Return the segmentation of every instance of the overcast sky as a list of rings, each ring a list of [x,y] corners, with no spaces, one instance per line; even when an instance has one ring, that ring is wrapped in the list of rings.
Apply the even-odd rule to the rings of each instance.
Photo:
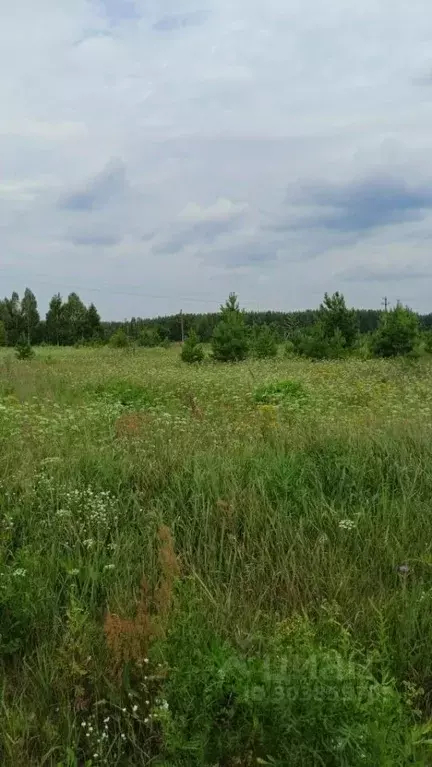
[[[232,289],[245,307],[289,310],[316,306],[325,291],[342,290],[351,305],[377,307],[385,294],[392,303],[398,298],[420,311],[432,311],[432,14],[429,0],[365,0],[357,4],[339,0],[79,0],[15,0],[3,9],[0,27],[0,295],[31,286],[44,310],[51,294],[76,290],[87,302],[94,300],[105,319],[216,309]]]

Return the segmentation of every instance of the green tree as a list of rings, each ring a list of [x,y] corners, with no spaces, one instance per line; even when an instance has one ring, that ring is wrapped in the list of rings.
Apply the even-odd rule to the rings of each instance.
[[[329,341],[334,337],[337,332],[343,340],[343,344],[346,349],[350,350],[354,347],[358,337],[358,320],[355,310],[349,310],[346,305],[344,296],[337,291],[331,296],[326,292],[323,302],[320,306],[319,315],[319,321],[321,325],[323,337]]]
[[[24,330],[22,322],[22,318],[20,301],[18,293],[14,291],[10,299],[6,297],[2,303],[2,321],[4,322],[8,343],[13,346],[17,344],[21,337]]]
[[[65,320],[63,308],[64,306],[60,294],[56,294],[51,299],[46,317],[45,332],[47,341],[52,344],[59,345],[64,343],[65,335]]]
[[[6,346],[7,342],[7,338],[5,326],[4,322],[0,319],[0,347],[5,346]]]
[[[419,339],[419,317],[407,307],[403,307],[401,303],[397,303],[396,307],[382,315],[379,327],[372,339],[372,351],[375,356],[384,357],[403,356],[413,352]]]
[[[102,328],[101,319],[99,314],[94,304],[92,302],[86,311],[84,326],[84,339],[89,340],[101,338],[102,334]]]
[[[72,345],[85,338],[87,311],[86,307],[77,294],[73,292],[68,297],[67,301],[62,308],[65,330],[65,344]]]
[[[194,330],[192,330],[189,334],[185,342],[182,346],[181,357],[183,361],[190,364],[203,362],[204,356],[204,351]]]
[[[216,360],[224,362],[231,362],[240,361],[246,358],[248,351],[248,342],[247,331],[244,318],[244,314],[240,310],[236,294],[231,293],[224,306],[221,307],[221,318],[214,330],[211,343],[212,347],[213,356]]]
[[[264,326],[254,328],[252,335],[252,352],[255,357],[261,359],[276,357],[278,352],[278,345],[276,336],[274,331],[269,325],[262,325]]]
[[[25,289],[24,295],[21,301],[21,310],[22,324],[25,329],[28,342],[31,344],[35,341],[40,320],[40,316],[38,311],[38,307],[36,298],[32,291],[28,288]]]

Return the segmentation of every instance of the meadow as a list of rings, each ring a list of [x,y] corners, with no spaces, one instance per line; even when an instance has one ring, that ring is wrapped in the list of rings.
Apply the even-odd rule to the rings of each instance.
[[[179,349],[44,349],[31,361],[18,361],[8,349],[0,353],[0,763],[5,767],[33,765],[139,765],[237,767],[257,765],[347,767],[351,766],[432,765],[432,361],[350,360],[318,363],[286,357],[233,364],[182,364]]]

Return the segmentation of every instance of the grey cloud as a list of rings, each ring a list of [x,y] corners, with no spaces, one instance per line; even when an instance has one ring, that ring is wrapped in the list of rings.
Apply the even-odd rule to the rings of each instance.
[[[359,266],[340,272],[338,276],[345,282],[385,283],[429,279],[431,278],[432,272],[409,267],[389,266],[384,267],[364,266]]]
[[[214,217],[215,207],[198,209],[196,214],[199,219],[188,223],[173,223],[171,234],[153,246],[153,251],[157,253],[173,254],[190,245],[211,246],[221,237],[237,231],[245,220],[245,209],[240,206],[233,205],[232,209],[227,209],[225,215]]]
[[[322,209],[324,212],[308,219],[306,224],[314,223],[316,226],[343,232],[355,232],[362,234],[379,227],[420,218],[424,210],[432,208],[432,190],[430,186],[410,185],[403,180],[385,176],[377,175],[341,186],[319,185],[306,191],[305,196],[310,204]]]
[[[420,221],[432,207],[432,187],[424,184],[408,184],[405,180],[396,178],[390,175],[373,174],[364,178],[339,185],[320,183],[302,185],[300,192],[290,192],[286,201],[291,203],[283,214],[264,226],[265,230],[282,233],[287,232],[319,230],[336,239],[343,237],[345,244],[355,243],[358,239],[382,227],[413,221]]]
[[[123,20],[134,19],[138,19],[140,16],[134,0],[100,0],[100,2],[108,19],[114,24],[121,22]]]
[[[79,246],[87,246],[102,247],[107,246],[107,247],[115,245],[121,242],[122,238],[118,235],[112,234],[103,234],[102,232],[98,234],[74,234],[70,236],[69,241],[73,244]]]
[[[65,194],[59,201],[59,207],[66,210],[81,212],[90,210],[102,207],[114,199],[122,195],[127,188],[126,171],[124,163],[120,161],[112,161],[99,173],[85,183],[82,188],[73,191]]]
[[[204,23],[210,15],[208,11],[202,10],[197,10],[197,11],[186,13],[175,13],[166,15],[153,24],[153,30],[164,32],[165,31],[176,31],[191,26],[198,26]]]
[[[173,234],[153,247],[154,252],[171,254],[175,253],[190,245],[212,245],[219,237],[234,231],[239,227],[240,223],[237,219],[233,219],[226,221],[201,221],[172,233]]]
[[[274,240],[267,240],[258,236],[254,237],[249,236],[235,241],[224,247],[214,249],[203,256],[203,261],[209,263],[229,269],[236,269],[246,267],[254,268],[277,262],[278,260],[281,243]]]

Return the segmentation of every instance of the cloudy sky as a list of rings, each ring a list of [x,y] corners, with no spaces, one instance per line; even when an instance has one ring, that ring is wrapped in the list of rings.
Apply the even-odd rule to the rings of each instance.
[[[52,292],[77,290],[86,301],[94,300],[105,319],[215,309],[231,290],[238,291],[242,305],[252,308],[296,309],[317,306],[324,291],[342,290],[352,305],[378,307],[383,296],[404,301],[420,311],[432,311],[432,16],[429,0],[365,0],[361,3],[317,0],[39,0],[14,0],[2,14],[0,29],[0,295],[31,286],[44,309]]]

